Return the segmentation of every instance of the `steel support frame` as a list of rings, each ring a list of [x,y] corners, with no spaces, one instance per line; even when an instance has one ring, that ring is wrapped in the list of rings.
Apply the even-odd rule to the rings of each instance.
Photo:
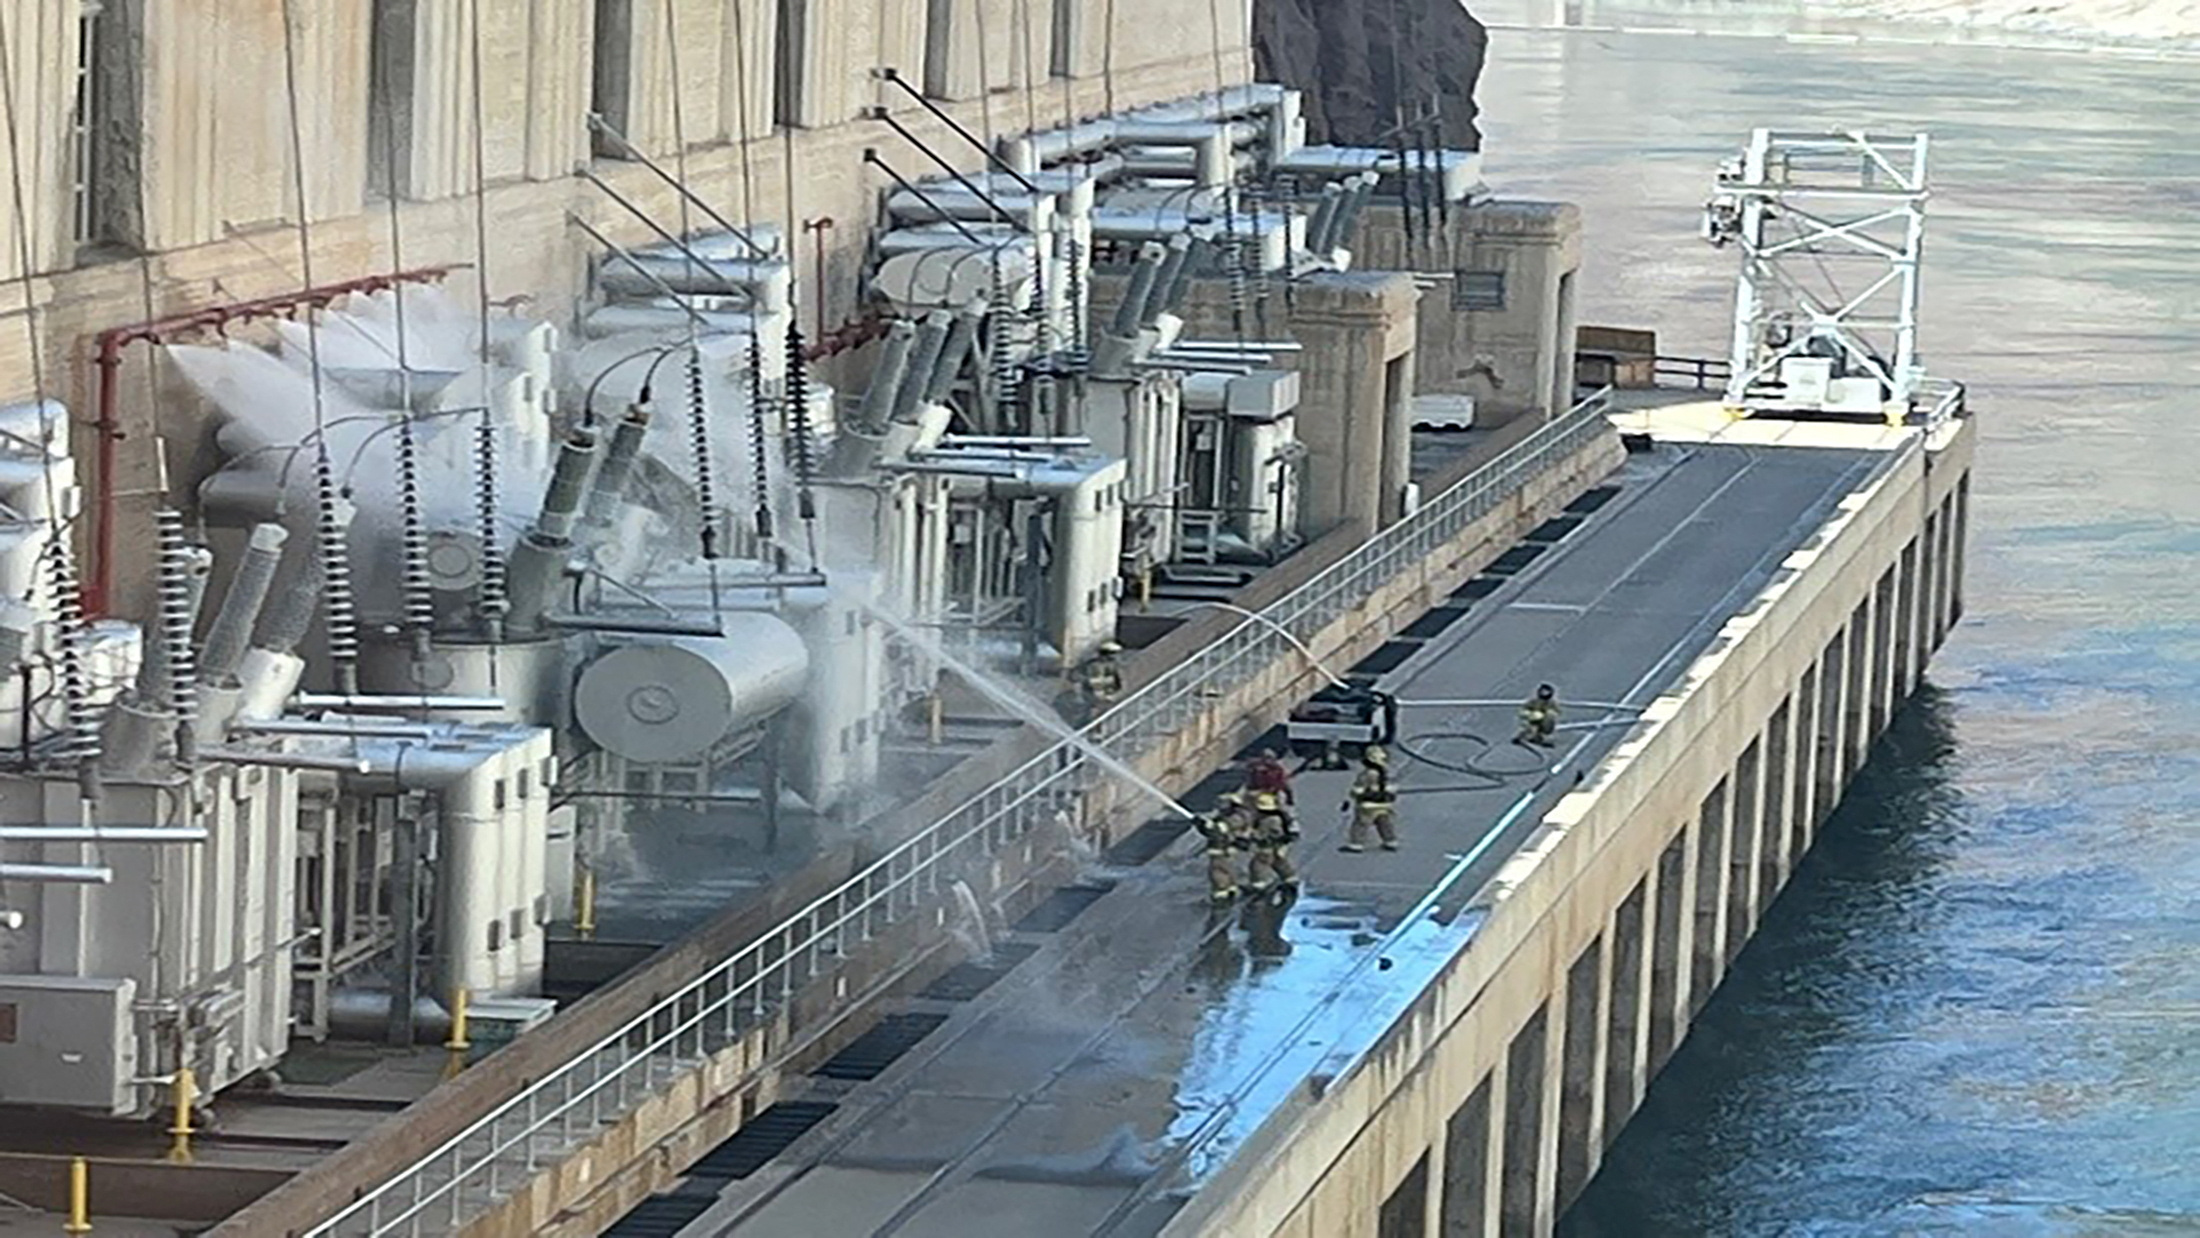
[[[1811,338],[1830,339],[1839,346],[1853,370],[1877,379],[1885,386],[1888,415],[1906,415],[1924,377],[1917,350],[1919,268],[1927,197],[1928,135],[1876,135],[1860,132],[1805,133],[1756,129],[1740,159],[1720,170],[1713,210],[1725,207],[1739,223],[1732,235],[1742,250],[1725,405],[1732,411],[1747,412],[1751,386],[1778,373],[1783,360],[1803,353]],[[1857,292],[1835,289],[1825,258],[1878,258],[1885,266]],[[1777,315],[1801,317],[1800,329],[1778,343],[1771,338]],[[1777,219],[1796,225],[1796,236],[1769,236],[1767,225]],[[1892,315],[1870,312],[1886,304],[1892,289]],[[1826,169],[1835,160],[1852,170],[1836,174]],[[1886,237],[1899,226],[1899,242]]]

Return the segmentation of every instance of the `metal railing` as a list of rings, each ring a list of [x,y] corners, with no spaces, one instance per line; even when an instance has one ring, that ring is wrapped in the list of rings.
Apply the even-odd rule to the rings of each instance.
[[[541,1080],[534,1083],[306,1233],[306,1238],[380,1238],[449,1232],[629,1113],[645,1098],[783,1009],[797,992],[886,926],[932,910],[955,878],[1044,822],[1071,822],[1085,792],[1108,776],[1099,763],[1065,740],[1036,756]],[[1608,429],[1609,388],[1593,394],[1301,585],[1262,612],[1136,691],[1087,728],[1084,735],[1119,761],[1133,763],[1231,693],[1373,597],[1379,587],[1421,562],[1475,521],[1517,495],[1556,459],[1577,451]]]

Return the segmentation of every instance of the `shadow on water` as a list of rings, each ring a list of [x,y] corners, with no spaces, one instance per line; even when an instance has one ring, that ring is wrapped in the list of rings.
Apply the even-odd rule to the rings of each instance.
[[[1598,1175],[1558,1227],[1564,1238],[1634,1238],[1653,1234],[1796,1232],[1764,1218],[1734,1215],[1733,1201],[1763,1197],[1728,1188],[1734,1175],[1809,1177],[1821,1192],[1844,1158],[1813,1155],[1820,1143],[1842,1140],[1845,1126],[1900,1120],[1883,1095],[1811,1093],[1803,1106],[1765,1105],[1767,1098],[1804,1094],[1797,1081],[1825,1054],[1866,1053],[1915,1012],[1907,1007],[1935,986],[1919,983],[1935,966],[1929,943],[1934,917],[1944,914],[1930,897],[1965,824],[1951,776],[1957,761],[1949,696],[1927,685],[1895,719],[1793,878],[1616,1143]],[[1947,1166],[1921,1167],[1920,1178],[1873,1174],[1844,1192],[1862,1213],[1881,1215],[1947,1182]],[[1846,1232],[1838,1225],[1821,1225],[1810,1233]]]

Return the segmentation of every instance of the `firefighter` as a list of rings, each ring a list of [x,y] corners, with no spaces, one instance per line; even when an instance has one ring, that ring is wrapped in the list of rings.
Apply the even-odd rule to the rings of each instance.
[[[1555,690],[1551,684],[1542,684],[1535,694],[1519,708],[1521,727],[1514,740],[1516,744],[1527,745],[1531,744],[1547,748],[1555,746],[1554,736],[1560,715],[1560,707],[1555,698]]]
[[[1260,894],[1278,886],[1295,887],[1299,879],[1288,854],[1290,846],[1299,837],[1295,821],[1283,798],[1270,790],[1253,795],[1249,845],[1248,888],[1252,893]]]
[[[1289,772],[1275,749],[1265,748],[1246,766],[1246,791],[1253,794],[1268,792],[1278,795],[1286,806],[1295,804],[1295,797],[1292,791]]]
[[[1353,813],[1347,842],[1340,849],[1351,854],[1363,852],[1370,831],[1380,838],[1383,849],[1394,851],[1398,849],[1395,826],[1395,790],[1392,785],[1387,753],[1382,747],[1371,745],[1364,752],[1362,769],[1352,785],[1349,799],[1342,807],[1349,808]]]
[[[1246,824],[1242,802],[1236,793],[1227,793],[1218,799],[1216,811],[1198,818],[1197,826],[1204,843],[1211,902],[1219,905],[1234,899],[1239,892],[1236,857],[1246,844]]]
[[[1096,718],[1114,704],[1123,692],[1123,678],[1118,658],[1122,651],[1121,645],[1110,639],[1100,645],[1095,656],[1087,662],[1083,669],[1080,685],[1089,718]]]

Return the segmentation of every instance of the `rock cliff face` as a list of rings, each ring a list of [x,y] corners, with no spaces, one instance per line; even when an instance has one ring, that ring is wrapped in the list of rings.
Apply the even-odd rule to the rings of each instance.
[[[1261,77],[1303,90],[1311,141],[1353,145],[1389,145],[1383,134],[1395,126],[1402,102],[1408,114],[1433,96],[1441,106],[1445,147],[1479,149],[1473,94],[1486,47],[1486,32],[1459,0],[1255,0],[1253,34],[1257,66]]]

